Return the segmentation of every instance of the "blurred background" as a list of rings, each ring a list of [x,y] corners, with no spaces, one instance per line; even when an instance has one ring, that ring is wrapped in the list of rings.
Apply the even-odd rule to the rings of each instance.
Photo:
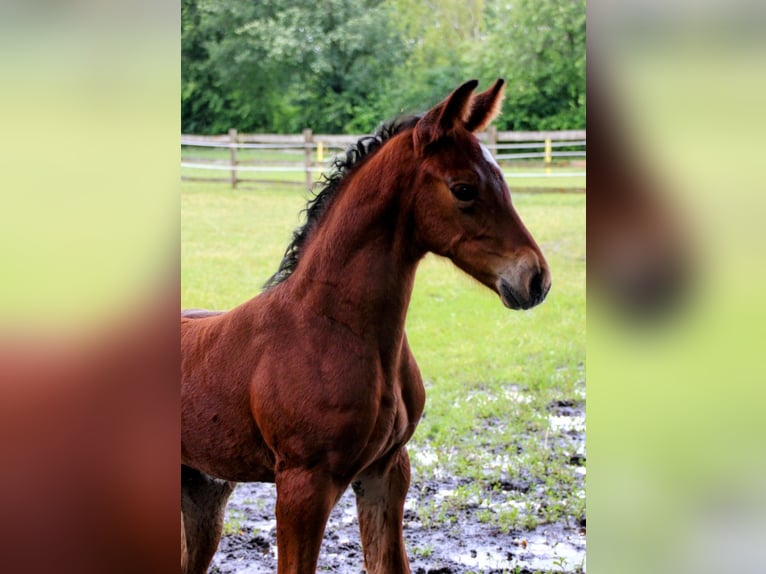
[[[764,306],[764,179],[761,135],[766,124],[762,104],[766,97],[766,51],[763,4],[747,2],[592,2],[588,4],[588,445],[588,565],[590,572],[762,572],[760,542],[766,533],[766,492],[764,488],[764,364],[762,357]]]
[[[0,480],[0,572],[163,572],[178,568],[179,423],[178,419],[179,181],[180,9],[176,2],[13,1],[0,3],[0,379],[0,454],[3,470]]]

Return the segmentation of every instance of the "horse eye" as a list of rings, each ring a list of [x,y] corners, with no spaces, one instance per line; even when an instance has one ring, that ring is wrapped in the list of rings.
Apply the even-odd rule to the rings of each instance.
[[[450,188],[451,192],[457,200],[467,202],[475,200],[478,194],[478,191],[476,187],[466,184],[458,184]]]

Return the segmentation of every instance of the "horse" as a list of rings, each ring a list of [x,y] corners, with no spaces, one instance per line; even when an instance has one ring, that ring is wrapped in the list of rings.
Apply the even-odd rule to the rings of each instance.
[[[496,293],[509,309],[528,309],[544,301],[552,281],[545,257],[515,210],[500,167],[476,137],[500,112],[505,81],[498,79],[486,92],[474,93],[479,81],[467,81],[425,114],[402,117],[385,125],[350,148],[307,205],[305,224],[296,231],[279,268],[259,295],[226,312],[195,310],[181,318],[182,512],[182,573],[204,574],[220,540],[225,503],[237,482],[264,481],[276,483],[278,574],[315,573],[323,533],[331,510],[349,485],[355,494],[364,565],[369,574],[410,573],[403,537],[403,508],[410,481],[410,465],[406,447],[424,410],[425,390],[403,327],[418,264],[428,251],[444,257]]]

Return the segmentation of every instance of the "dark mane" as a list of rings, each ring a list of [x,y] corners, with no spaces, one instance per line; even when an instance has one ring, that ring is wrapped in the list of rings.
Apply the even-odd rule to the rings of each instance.
[[[321,180],[314,186],[318,189],[309,200],[304,211],[306,218],[305,222],[293,232],[293,238],[286,250],[277,272],[268,279],[263,288],[267,289],[282,282],[290,276],[296,268],[304,245],[314,229],[332,202],[345,176],[364,160],[375,152],[387,141],[399,133],[414,126],[420,116],[401,116],[400,117],[380,125],[373,135],[363,137],[347,149],[344,155],[335,158],[329,171],[322,174]]]

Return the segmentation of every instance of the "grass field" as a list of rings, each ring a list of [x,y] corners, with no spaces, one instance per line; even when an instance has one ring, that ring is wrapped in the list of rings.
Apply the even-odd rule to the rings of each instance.
[[[559,521],[579,520],[584,513],[583,476],[571,463],[574,446],[566,430],[550,425],[551,405],[568,405],[584,409],[585,313],[585,195],[551,193],[515,194],[516,208],[545,253],[552,270],[553,285],[545,304],[526,312],[508,311],[494,294],[459,271],[448,261],[428,255],[418,271],[407,323],[409,341],[422,371],[428,394],[425,415],[411,443],[414,479],[446,473],[472,479],[465,488],[421,511],[434,520],[448,520],[450,506],[488,497],[500,478],[525,481],[537,486],[528,492],[511,492],[519,504],[486,515],[506,530]],[[228,309],[257,294],[265,280],[276,270],[294,227],[298,225],[307,194],[295,185],[232,191],[226,184],[182,183],[182,307]]]

